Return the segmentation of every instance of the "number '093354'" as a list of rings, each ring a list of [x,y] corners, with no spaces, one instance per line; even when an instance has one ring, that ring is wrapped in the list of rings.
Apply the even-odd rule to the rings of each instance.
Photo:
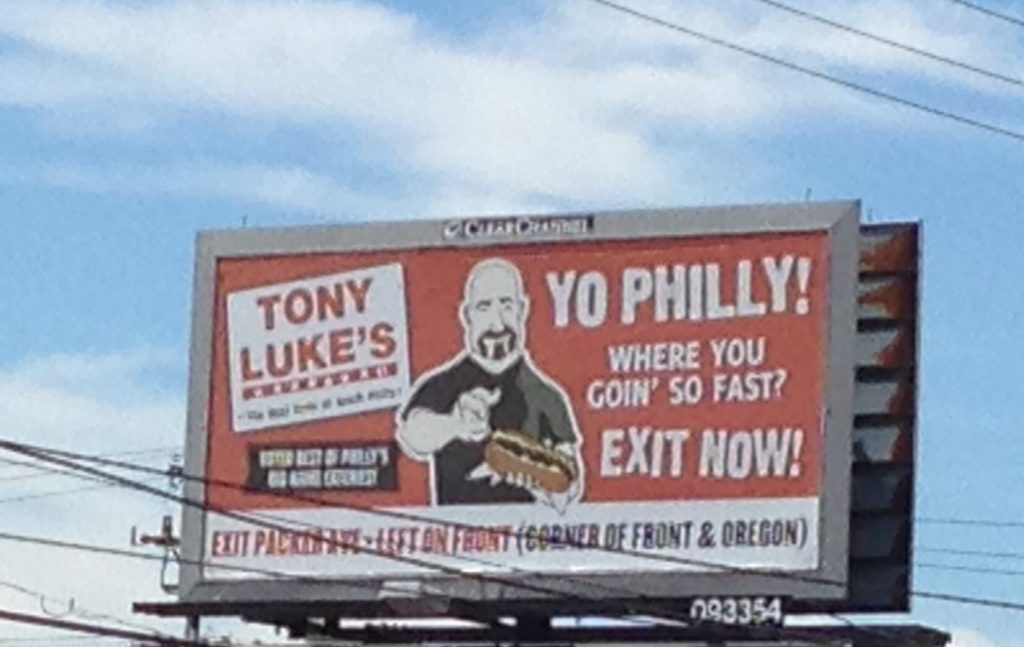
[[[740,626],[763,625],[781,625],[783,621],[783,607],[781,598],[775,597],[757,596],[759,597],[705,597],[692,600],[689,614],[692,621],[699,623],[715,623]]]

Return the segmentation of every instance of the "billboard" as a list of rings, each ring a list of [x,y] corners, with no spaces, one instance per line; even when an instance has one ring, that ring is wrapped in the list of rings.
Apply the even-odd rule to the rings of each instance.
[[[853,392],[858,204],[825,204],[461,220],[381,225],[211,232],[199,236],[186,471],[215,481],[189,484],[187,494],[213,509],[255,513],[282,526],[273,528],[210,512],[185,512],[184,555],[212,566],[183,570],[183,600],[247,598],[260,586],[260,595],[302,596],[314,587],[218,566],[263,569],[336,581],[342,599],[373,599],[381,592],[345,583],[427,582],[434,590],[495,601],[536,597],[528,588],[471,586],[454,572],[551,582],[611,598],[721,594],[772,594],[838,599],[845,594]]]

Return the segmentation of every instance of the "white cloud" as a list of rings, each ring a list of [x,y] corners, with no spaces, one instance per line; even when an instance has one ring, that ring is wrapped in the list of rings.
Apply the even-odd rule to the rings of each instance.
[[[18,54],[0,60],[0,104],[46,106],[50,111],[106,109],[115,115],[141,105],[152,111],[209,110],[252,120],[321,126],[327,146],[336,127],[358,130],[389,165],[426,183],[524,205],[578,199],[610,202],[640,195],[655,203],[691,198],[698,189],[692,178],[700,154],[667,133],[763,132],[774,125],[820,116],[920,123],[899,112],[833,88],[583,2],[569,1],[550,6],[536,22],[512,30],[503,25],[470,38],[443,37],[409,14],[365,3],[248,1],[131,3],[90,0],[0,0],[0,32],[25,44]],[[922,73],[964,89],[995,86],[763,7],[658,1],[634,5],[781,56],[843,72],[883,73],[901,78]],[[900,0],[817,3],[819,11],[905,41],[983,62],[1019,68],[1020,45],[975,23],[965,32],[961,14],[947,8],[925,8]],[[154,179],[168,170],[139,171],[133,186],[173,192],[183,185],[198,195],[246,199],[323,215],[341,200],[363,205],[366,198],[338,185],[329,172],[252,164],[247,168],[215,168],[210,183],[186,168],[183,178]],[[64,173],[69,184],[77,181],[73,170]]]
[[[43,357],[28,357],[10,369],[7,374],[8,378],[23,381],[27,384],[42,385],[59,385],[76,388],[93,387],[97,384],[108,385],[110,392],[115,390],[111,382],[123,381],[126,376],[137,376],[153,369],[174,367],[178,364],[177,355],[167,350],[152,348],[142,348],[131,352],[104,355],[54,354]]]
[[[0,167],[0,184],[33,185],[95,193],[108,193],[124,195],[149,195],[185,198],[215,198],[269,206],[285,211],[293,210],[325,216],[361,215],[365,217],[388,211],[394,201],[354,191],[326,176],[303,168],[260,164],[235,164],[207,161],[150,166],[121,164],[109,165],[58,163]]]
[[[981,633],[969,630],[958,630],[953,633],[953,638],[949,647],[996,647],[996,643],[988,639]]]
[[[178,397],[152,385],[160,381],[161,372],[176,365],[173,354],[160,350],[143,349],[136,351],[101,355],[71,354],[30,357],[17,365],[0,368],[0,416],[4,421],[4,438],[85,453],[126,452],[162,448],[166,451],[127,457],[130,461],[166,468],[174,447],[182,444],[184,429],[184,407]],[[67,618],[111,626],[117,618],[135,627],[149,627],[180,636],[183,623],[131,615],[132,602],[172,599],[160,590],[160,563],[60,550],[0,539],[0,607],[39,615],[45,611],[38,598],[4,585],[12,583],[46,595],[45,612],[63,612],[74,599],[74,608]],[[128,549],[133,525],[142,532],[157,533],[163,514],[179,518],[177,505],[152,496],[119,488],[91,489],[95,485],[64,476],[17,479],[31,472],[25,467],[0,464],[0,509],[4,532]],[[56,634],[53,630],[5,623],[3,637],[39,638]],[[165,481],[159,477],[130,476],[163,488]],[[210,623],[215,634],[220,626],[237,635],[238,626]],[[241,634],[267,635],[262,629],[246,628]],[[0,452],[1,459],[23,460],[7,452]],[[50,643],[38,643],[41,647],[65,644],[59,638]],[[25,498],[53,492],[64,494]]]
[[[150,349],[139,352],[98,356],[66,355],[30,358],[17,366],[0,369],[0,416],[6,425],[3,437],[32,444],[67,448],[82,452],[117,452],[180,445],[183,433],[182,407],[176,398],[169,398],[160,390],[148,395],[142,385],[151,371],[166,367],[167,355]],[[147,530],[158,526],[161,515],[173,512],[169,505],[153,498],[119,489],[80,489],[94,486],[68,477],[16,478],[30,473],[25,467],[0,466],[3,494],[0,498],[4,532],[42,536],[127,548],[132,525],[138,524]],[[86,554],[69,553],[31,545],[2,541],[3,561],[0,582],[18,584],[50,596],[46,610],[59,611],[74,599],[73,619],[84,619],[82,609],[176,632],[179,628],[140,618],[131,619],[131,601],[163,597],[158,586],[159,564]],[[40,600],[0,585],[0,606],[40,614]],[[5,635],[51,635],[54,631],[5,626]],[[150,455],[146,460],[157,466],[171,458],[167,453]],[[25,460],[4,451],[3,459]],[[54,492],[65,494],[22,499]]]
[[[118,451],[180,443],[183,437],[182,403],[178,397],[168,398],[164,391],[154,386],[152,391],[147,390],[145,379],[147,372],[167,364],[161,355],[152,351],[96,357],[82,356],[56,356],[26,360],[23,364],[0,372],[0,419],[4,420],[6,438],[29,443],[47,443],[89,451]]]
[[[38,58],[23,55],[0,58],[0,104],[26,108],[45,107],[60,107],[76,104],[110,100],[121,93],[121,88],[108,80],[104,74],[92,74],[68,65],[54,65]]]
[[[988,637],[982,633],[974,630],[966,629],[953,629],[951,631],[952,639],[948,647],[1021,647],[1024,643],[1016,641],[1008,643],[1004,640],[998,640]]]

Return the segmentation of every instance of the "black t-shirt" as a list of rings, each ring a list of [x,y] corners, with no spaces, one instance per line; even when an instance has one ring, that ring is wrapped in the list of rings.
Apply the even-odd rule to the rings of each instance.
[[[424,409],[440,414],[451,413],[460,395],[479,387],[490,390],[500,388],[500,400],[491,408],[489,422],[492,430],[520,431],[540,440],[550,439],[553,444],[578,441],[568,403],[561,393],[546,382],[522,359],[500,374],[490,374],[467,356],[445,370],[430,377],[417,388],[403,411],[403,420],[413,409]],[[437,504],[516,502],[533,502],[533,496],[524,489],[501,483],[492,486],[489,479],[467,480],[467,476],[483,462],[485,442],[471,442],[455,438],[433,456],[436,497]]]

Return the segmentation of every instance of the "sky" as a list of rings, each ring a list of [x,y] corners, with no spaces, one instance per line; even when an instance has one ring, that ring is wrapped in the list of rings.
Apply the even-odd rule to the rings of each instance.
[[[136,452],[136,460],[166,466],[183,443],[194,238],[198,230],[607,209],[858,199],[871,222],[921,220],[924,232],[918,515],[1024,521],[1024,437],[1016,410],[1024,380],[1020,331],[1024,321],[1020,206],[1024,200],[1024,142],[896,105],[650,25],[586,0],[383,2],[228,0],[0,0],[0,290],[6,306],[0,320],[0,436],[94,453]],[[1014,131],[1024,132],[1024,88],[942,65],[786,14],[755,0],[623,0],[630,6],[846,80]],[[161,599],[159,566],[0,542],[0,607],[40,612],[40,600],[10,584],[47,594],[46,610],[82,619],[100,614],[171,631],[181,628],[130,615],[131,601]],[[1024,29],[945,0],[792,0],[794,5],[897,41],[1014,77],[1024,69]],[[144,496],[87,484],[0,465],[0,530],[128,547],[132,526],[152,532],[173,507]],[[1024,645],[1024,613],[917,600],[907,620],[953,630],[958,646]],[[1024,602],[1024,578],[916,568],[917,588]],[[921,525],[916,528],[917,545],[1012,551],[1024,530]],[[958,558],[917,552],[918,561],[1020,570],[1013,561]],[[42,646],[53,632],[0,624],[0,641],[22,637]],[[261,633],[224,622],[210,629],[242,637]],[[987,7],[1024,16],[1020,3],[986,0]]]

